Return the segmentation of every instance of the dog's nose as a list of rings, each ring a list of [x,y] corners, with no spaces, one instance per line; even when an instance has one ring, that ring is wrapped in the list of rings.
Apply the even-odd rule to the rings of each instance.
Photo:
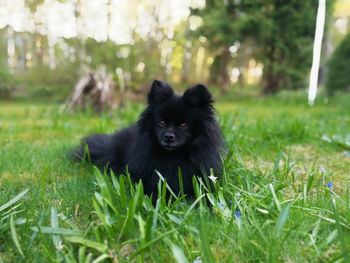
[[[165,141],[168,142],[173,142],[175,139],[175,135],[172,133],[167,132],[167,133],[164,134]]]

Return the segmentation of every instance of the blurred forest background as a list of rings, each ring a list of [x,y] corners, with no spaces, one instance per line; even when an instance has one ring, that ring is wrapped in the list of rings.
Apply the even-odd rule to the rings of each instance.
[[[117,91],[122,93],[127,92],[134,94],[145,92],[153,79],[161,79],[182,87],[198,82],[206,83],[221,93],[230,92],[249,95],[272,94],[282,90],[306,90],[312,59],[312,51],[318,0],[255,0],[109,0],[92,1],[86,0],[0,0],[0,97],[49,98],[60,101],[68,97],[79,77],[93,70],[103,70],[112,76]],[[340,89],[349,90],[350,82],[349,66],[350,50],[349,22],[350,12],[350,0],[345,0],[327,1],[327,14],[320,72],[320,85],[331,94]]]

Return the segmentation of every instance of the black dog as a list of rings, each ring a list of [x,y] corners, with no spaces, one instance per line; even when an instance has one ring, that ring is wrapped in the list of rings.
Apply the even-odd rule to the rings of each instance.
[[[90,161],[98,167],[112,169],[115,174],[124,173],[127,166],[133,181],[143,181],[144,189],[146,194],[156,193],[159,177],[156,170],[165,178],[167,183],[177,195],[180,191],[178,173],[178,168],[182,170],[184,192],[188,195],[193,195],[192,176],[195,175],[199,177],[209,176],[211,168],[217,178],[221,175],[222,163],[220,155],[222,148],[223,142],[220,130],[215,119],[211,95],[205,86],[199,84],[185,91],[184,96],[177,96],[169,85],[163,82],[155,80],[148,95],[148,106],[142,114],[137,123],[112,135],[98,134],[85,139],[82,146],[74,153],[82,160],[84,154],[84,148],[88,150]]]

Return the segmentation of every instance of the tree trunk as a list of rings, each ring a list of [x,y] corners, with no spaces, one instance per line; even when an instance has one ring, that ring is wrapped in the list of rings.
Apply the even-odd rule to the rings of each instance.
[[[266,75],[264,71],[264,87],[262,93],[265,95],[272,94],[276,93],[279,89],[280,81],[280,77],[276,71],[276,63],[277,61],[275,57],[275,47],[273,39],[270,43],[271,44],[268,49],[267,56],[267,62],[264,66],[267,68],[266,73]]]
[[[16,61],[15,54],[16,56],[15,41],[14,30],[9,26],[8,25],[7,32],[7,55],[8,67],[12,73],[14,73],[16,65]]]
[[[190,70],[191,56],[192,58],[191,49],[191,45],[189,41],[185,44],[185,45],[183,53],[182,70],[181,79],[182,83],[188,83],[189,81]]]
[[[221,90],[226,92],[229,86],[229,82],[230,80],[227,68],[230,60],[230,52],[228,47],[224,47],[223,51],[214,58],[214,61],[210,69],[210,83],[215,84],[213,85],[218,85]]]
[[[106,31],[107,31],[106,33],[107,41],[110,40],[111,40],[110,37],[110,33],[112,29],[111,27],[112,15],[112,0],[108,0],[106,4],[107,6],[107,27]]]
[[[273,68],[272,64],[266,75],[265,84],[263,90],[263,94],[265,95],[272,94],[276,93],[279,89],[280,78],[279,78],[278,74],[275,73],[273,69]]]

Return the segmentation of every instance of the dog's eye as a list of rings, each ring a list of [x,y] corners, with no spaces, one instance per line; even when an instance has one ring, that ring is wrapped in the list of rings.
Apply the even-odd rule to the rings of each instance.
[[[167,124],[163,121],[161,121],[158,123],[159,127],[165,127],[166,125]]]
[[[187,124],[185,123],[183,123],[179,126],[182,128],[186,128],[187,126]]]

